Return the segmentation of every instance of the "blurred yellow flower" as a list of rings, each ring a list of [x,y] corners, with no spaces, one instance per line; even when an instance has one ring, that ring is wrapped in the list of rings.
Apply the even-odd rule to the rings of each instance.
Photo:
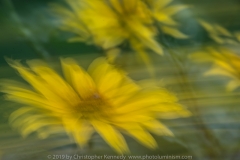
[[[240,36],[239,32],[232,33],[225,28],[215,23],[211,24],[203,20],[199,20],[199,22],[204,29],[208,32],[210,38],[214,40],[216,42],[220,44],[228,44],[239,45],[240,40]]]
[[[230,91],[231,91],[239,87],[240,85],[240,56],[235,53],[232,51],[226,48],[222,47],[217,48],[209,47],[204,50],[205,51],[200,51],[195,53],[190,56],[191,59],[197,62],[210,62],[214,63],[213,67],[208,71],[205,74],[206,76],[211,75],[217,75],[230,77],[231,79],[227,85],[227,90]]]
[[[186,5],[168,5],[174,0],[144,0],[148,5],[150,9],[151,15],[155,21],[156,20],[158,23],[158,25],[161,31],[166,34],[170,35],[176,38],[180,38],[183,39],[188,38],[188,36],[180,32],[179,30],[175,29],[179,24],[171,17],[173,16],[179,12],[189,7]]]
[[[61,59],[63,73],[65,80],[45,63],[39,60],[27,61],[28,66],[24,66],[20,62],[14,61],[10,61],[10,65],[17,70],[22,77],[31,85],[29,86],[16,82],[4,82],[2,86],[2,92],[6,93],[6,98],[10,100],[24,104],[27,107],[22,107],[11,114],[10,121],[15,128],[19,129],[23,136],[26,136],[33,132],[38,132],[40,137],[45,138],[51,134],[60,132],[62,127],[69,135],[74,137],[75,141],[82,147],[88,142],[94,132],[96,132],[112,147],[119,153],[123,153],[128,152],[128,147],[121,133],[126,133],[134,138],[144,145],[150,148],[155,148],[157,145],[154,139],[149,132],[149,131],[159,135],[164,135],[171,136],[172,132],[163,124],[158,121],[157,118],[169,118],[186,117],[190,115],[190,112],[184,109],[181,105],[177,104],[177,98],[164,89],[156,88],[142,88],[127,77],[124,73],[108,63],[104,58],[97,58],[89,67],[87,72],[83,69],[71,58]]]
[[[176,29],[177,24],[171,17],[178,12],[186,8],[186,5],[180,5],[168,6],[173,0],[93,0],[66,0],[66,1],[72,10],[57,4],[52,4],[52,10],[61,17],[62,24],[61,28],[64,30],[76,33],[78,36],[69,40],[71,41],[84,41],[88,43],[92,43],[105,49],[115,48],[124,42],[127,41],[134,50],[140,53],[145,62],[147,62],[144,50],[149,49],[161,55],[164,53],[159,43],[155,39],[155,37],[158,33],[157,28],[159,27],[161,32],[168,34],[177,38],[187,38],[187,36]]]

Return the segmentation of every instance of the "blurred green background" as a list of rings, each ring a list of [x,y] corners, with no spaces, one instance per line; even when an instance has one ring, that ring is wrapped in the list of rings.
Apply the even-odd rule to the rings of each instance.
[[[180,0],[175,3],[181,3],[191,5],[190,9],[186,10],[175,16],[181,23],[180,30],[191,37],[186,40],[177,40],[166,35],[163,37],[165,45],[169,47],[165,49],[165,55],[161,57],[152,53],[150,53],[160,85],[165,87],[175,94],[179,99],[180,103],[193,112],[194,116],[190,118],[171,120],[164,120],[164,122],[174,133],[176,137],[155,137],[160,147],[156,150],[150,150],[140,145],[131,138],[126,138],[133,155],[189,155],[195,160],[210,160],[214,159],[235,160],[240,159],[240,96],[239,89],[232,93],[226,92],[225,87],[228,78],[220,77],[203,77],[202,73],[208,69],[210,65],[203,66],[193,63],[188,59],[188,55],[206,45],[210,44],[214,45],[213,41],[209,38],[207,33],[197,22],[198,17],[199,18],[222,25],[232,32],[240,29],[240,0]],[[12,0],[10,4],[8,0],[0,0],[0,78],[4,78],[21,80],[16,72],[8,66],[4,57],[23,60],[39,58],[45,59],[50,62],[59,70],[59,66],[58,57],[75,57],[85,68],[95,58],[103,55],[103,51],[99,48],[81,43],[68,43],[67,40],[72,34],[58,30],[59,23],[50,12],[48,7],[49,3],[60,2],[56,0]],[[47,159],[46,155],[51,154],[108,154],[113,155],[114,153],[97,134],[93,139],[91,147],[87,150],[79,151],[74,143],[65,135],[51,137],[45,140],[38,140],[34,134],[23,140],[16,130],[14,132],[8,124],[8,118],[11,112],[20,106],[4,100],[3,95],[1,95],[0,102],[0,154],[3,160],[14,160]],[[138,59],[136,59],[134,54],[127,51],[119,57],[119,65],[127,71],[134,80],[142,80],[150,77],[145,65]],[[234,49],[240,51],[240,46],[234,46]],[[178,70],[180,65],[183,70]]]

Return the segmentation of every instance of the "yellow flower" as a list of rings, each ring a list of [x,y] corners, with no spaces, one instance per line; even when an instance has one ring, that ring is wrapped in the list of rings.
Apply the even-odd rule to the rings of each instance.
[[[72,38],[71,41],[84,41],[88,43],[92,43],[105,49],[108,49],[116,47],[126,41],[129,42],[130,46],[136,51],[140,51],[143,59],[145,58],[141,51],[149,49],[159,54],[163,54],[162,48],[154,37],[158,34],[157,27],[160,26],[161,31],[177,38],[186,38],[188,37],[174,28],[178,24],[170,17],[181,10],[187,7],[183,5],[167,6],[172,0],[73,0],[66,0],[71,9],[71,10],[59,5],[54,4],[52,8],[61,18],[62,24],[61,28],[67,31],[73,32],[79,35],[75,38]],[[157,26],[155,22],[158,22]]]
[[[214,40],[216,42],[220,44],[230,44],[239,45],[240,39],[239,32],[232,33],[225,28],[215,23],[211,24],[203,20],[199,20],[199,22],[204,29],[208,32],[210,38]]]
[[[206,76],[211,75],[216,75],[225,76],[231,78],[231,79],[227,85],[227,90],[230,91],[231,91],[239,87],[240,85],[240,56],[235,53],[232,51],[226,48],[222,47],[217,48],[209,47],[205,49],[207,50],[197,52],[197,53],[192,54],[190,58],[197,62],[210,62],[214,63],[213,67],[208,71],[205,74]]]
[[[27,107],[22,107],[11,114],[10,121],[15,128],[19,129],[23,136],[26,136],[33,132],[37,131],[40,137],[45,138],[51,134],[60,132],[62,127],[69,135],[74,137],[76,143],[82,147],[87,143],[93,133],[96,132],[112,147],[119,153],[123,153],[128,152],[128,147],[121,133],[125,133],[133,137],[144,145],[150,148],[155,148],[157,145],[154,139],[149,132],[149,131],[159,135],[172,135],[171,131],[163,124],[156,119],[159,118],[170,118],[185,117],[190,115],[189,111],[185,110],[181,105],[177,104],[177,100],[174,96],[164,89],[156,88],[142,88],[127,77],[123,72],[118,70],[113,66],[107,63],[104,58],[96,59],[90,66],[87,72],[83,69],[72,58],[61,59],[63,73],[65,80],[45,63],[39,60],[27,61],[28,66],[24,66],[19,62],[13,61],[9,62],[30,85],[30,86],[25,85],[15,82],[4,82],[2,92],[6,93],[6,98],[10,100],[24,104]]]

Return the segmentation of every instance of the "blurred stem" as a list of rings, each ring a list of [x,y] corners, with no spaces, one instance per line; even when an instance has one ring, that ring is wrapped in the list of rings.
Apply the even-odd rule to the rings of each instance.
[[[19,29],[23,37],[27,38],[26,39],[35,51],[37,55],[46,60],[48,60],[50,59],[50,55],[41,45],[34,37],[30,30],[25,27],[22,22],[20,18],[15,10],[14,6],[11,0],[3,0],[4,3],[9,12],[10,17],[14,22]]]
[[[194,115],[193,120],[195,121],[196,127],[200,129],[203,133],[204,136],[211,144],[212,145],[208,148],[210,152],[207,153],[210,158],[214,157],[217,159],[221,159],[221,154],[225,152],[222,151],[224,151],[221,145],[218,140],[209,129],[205,126],[204,122],[201,117],[199,112],[198,105],[197,101],[195,100],[196,98],[194,91],[187,77],[187,75],[184,70],[184,68],[181,64],[181,63],[176,57],[172,51],[168,46],[164,46],[167,47],[169,50],[169,54],[171,58],[176,66],[176,70],[178,71],[178,74],[181,79],[181,83],[180,81],[183,90],[185,88],[189,91],[191,98],[192,96],[192,101],[191,101],[194,111],[193,109]],[[186,86],[182,86],[184,83],[185,85]],[[218,148],[219,150],[216,149]]]

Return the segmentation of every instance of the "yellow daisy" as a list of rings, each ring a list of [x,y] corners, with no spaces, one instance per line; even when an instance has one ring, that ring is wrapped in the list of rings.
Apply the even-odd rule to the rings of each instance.
[[[172,0],[66,0],[71,9],[55,4],[52,6],[52,10],[60,16],[62,24],[61,28],[64,30],[76,33],[78,36],[69,40],[71,41],[83,41],[95,44],[106,49],[117,47],[124,42],[127,41],[135,51],[139,51],[143,59],[144,57],[142,50],[149,49],[159,54],[163,54],[162,48],[158,42],[154,38],[158,33],[157,28],[160,28],[162,32],[178,38],[186,38],[188,37],[176,29],[177,23],[171,17],[178,12],[186,8],[186,5],[180,5],[168,6]]]
[[[209,47],[204,50],[205,51],[200,51],[196,53],[192,54],[190,58],[197,62],[210,62],[214,63],[213,67],[208,71],[205,74],[206,76],[211,75],[215,75],[225,76],[231,78],[231,79],[227,85],[227,90],[230,91],[231,91],[239,87],[240,85],[240,56],[235,53],[232,51],[226,48],[222,47],[217,48]]]
[[[155,88],[142,88],[127,77],[123,72],[118,70],[113,66],[107,63],[104,58],[97,58],[89,67],[87,72],[79,66],[72,58],[61,59],[61,62],[64,79],[45,63],[39,60],[27,61],[28,66],[24,66],[20,62],[14,61],[10,61],[10,65],[17,70],[24,80],[30,84],[29,86],[16,82],[4,82],[1,91],[6,93],[5,97],[10,100],[27,105],[19,109],[12,113],[10,117],[10,123],[21,132],[24,137],[33,132],[37,132],[42,138],[46,138],[49,134],[57,133],[64,129],[68,134],[74,138],[77,144],[82,147],[87,143],[93,133],[96,132],[113,148],[120,153],[128,152],[128,147],[121,133],[125,133],[131,136],[144,145],[150,148],[155,148],[157,145],[154,139],[149,132],[149,131],[159,135],[172,135],[171,131],[163,124],[156,119],[159,118],[169,118],[186,117],[190,115],[189,111],[185,110],[181,105],[177,104],[177,99],[165,89]]]

